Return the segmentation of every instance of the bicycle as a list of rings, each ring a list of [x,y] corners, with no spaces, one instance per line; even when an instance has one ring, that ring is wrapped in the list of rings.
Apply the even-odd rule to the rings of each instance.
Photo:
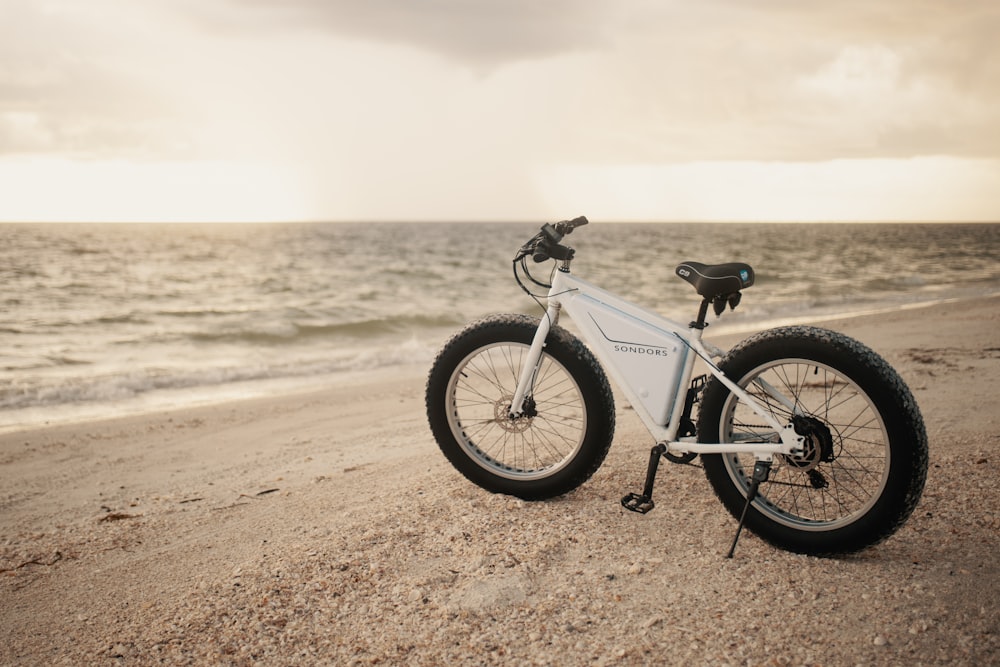
[[[515,281],[546,311],[541,318],[515,314],[491,315],[468,324],[447,341],[432,364],[425,388],[429,425],[442,452],[459,472],[486,490],[538,501],[567,493],[587,481],[603,463],[613,439],[616,410],[608,374],[653,438],[643,491],[623,496],[622,507],[645,515],[654,508],[653,487],[661,458],[686,465],[699,455],[711,488],[738,523],[728,555],[731,559],[744,526],[775,547],[816,556],[835,556],[859,551],[887,539],[902,526],[919,502],[928,468],[928,443],[922,417],[910,390],[892,367],[874,351],[843,334],[811,326],[785,326],[755,334],[726,353],[703,340],[709,306],[719,316],[740,304],[742,291],[755,283],[753,267],[739,262],[711,265],[687,260],[674,271],[702,297],[696,320],[685,326],[630,302],[570,273],[575,250],[562,242],[565,236],[589,222],[584,217],[545,226],[518,250],[513,260]],[[527,258],[537,262],[556,261],[547,283],[531,275]],[[563,311],[574,321],[583,341],[557,324]],[[535,295],[522,277],[549,291]],[[693,376],[698,360],[707,365],[707,373]]]

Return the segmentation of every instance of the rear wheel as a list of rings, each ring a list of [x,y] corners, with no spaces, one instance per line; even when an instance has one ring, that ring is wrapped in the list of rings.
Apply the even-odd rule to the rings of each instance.
[[[895,532],[912,513],[922,493],[928,465],[928,445],[922,418],[911,393],[896,372],[872,350],[841,334],[811,327],[789,327],[763,332],[740,344],[719,364],[723,371],[783,424],[793,424],[804,438],[805,452],[797,456],[775,456],[770,475],[747,513],[746,527],[779,548],[814,555],[833,555],[854,552],[880,542]],[[718,380],[712,380],[704,391],[698,427],[700,442],[778,442],[778,435]],[[702,455],[706,475],[719,499],[738,518],[744,506],[755,461],[751,454]],[[775,393],[789,400],[794,409],[775,399]]]
[[[539,320],[521,315],[497,315],[472,323],[449,340],[436,359],[429,374],[426,392],[427,413],[431,429],[443,453],[464,476],[487,490],[533,500],[558,496],[578,487],[598,469],[608,452],[613,436],[615,418],[611,390],[604,373],[586,346],[562,328],[551,328],[532,393],[525,399],[523,416],[510,418],[511,402]]]

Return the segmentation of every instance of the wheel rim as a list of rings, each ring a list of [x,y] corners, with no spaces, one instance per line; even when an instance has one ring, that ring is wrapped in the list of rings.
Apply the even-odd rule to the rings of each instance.
[[[843,527],[864,516],[880,497],[887,481],[890,461],[889,439],[885,426],[871,399],[856,383],[831,367],[807,360],[784,359],[760,366],[746,375],[739,384],[774,415],[780,423],[791,423],[793,413],[765,392],[759,381],[764,381],[795,402],[796,410],[807,418],[806,454],[796,457],[775,456],[769,480],[761,486],[753,507],[775,521],[798,530],[827,531]],[[746,404],[730,393],[723,408],[720,432],[725,442],[772,440],[776,442],[780,439]],[[746,497],[755,461],[753,455],[727,454],[723,457],[728,474],[741,493]]]
[[[491,473],[510,479],[527,481],[549,477],[567,466],[581,449],[586,431],[586,412],[580,388],[564,366],[548,355],[543,355],[532,396],[535,414],[514,420],[509,418],[509,408],[529,347],[523,344],[504,342],[479,348],[463,359],[452,374],[448,388],[448,420],[453,434],[469,458]]]

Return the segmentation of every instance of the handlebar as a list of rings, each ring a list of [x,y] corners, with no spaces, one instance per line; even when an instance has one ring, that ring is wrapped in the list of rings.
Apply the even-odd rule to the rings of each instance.
[[[521,247],[515,257],[514,263],[530,255],[537,264],[549,259],[564,260],[572,260],[575,251],[569,247],[560,244],[563,238],[577,228],[585,225],[589,222],[586,217],[581,216],[571,220],[563,221],[553,224],[547,223],[541,227],[541,231]]]

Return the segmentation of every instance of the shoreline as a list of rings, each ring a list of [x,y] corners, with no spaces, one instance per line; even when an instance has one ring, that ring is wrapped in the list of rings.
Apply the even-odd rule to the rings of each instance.
[[[411,364],[383,367],[361,371],[344,371],[333,374],[312,376],[307,379],[297,378],[275,378],[214,386],[210,385],[192,388],[181,388],[144,393],[114,405],[113,410],[109,404],[96,402],[51,406],[40,406],[9,411],[29,415],[19,422],[11,424],[0,423],[0,436],[16,433],[156,415],[249,401],[258,401],[327,391],[335,387],[361,385],[380,382],[399,373],[414,374],[424,371],[429,364]],[[171,400],[169,394],[189,394],[184,398]],[[55,418],[48,411],[54,408]],[[190,394],[195,394],[198,398],[191,398]]]
[[[437,346],[444,343],[443,339],[434,341],[435,350],[422,362],[384,366],[367,370],[352,370],[307,377],[263,379],[222,385],[211,385],[146,392],[115,404],[96,402],[36,406],[11,410],[0,414],[0,435],[63,426],[162,413],[248,400],[266,399],[270,397],[321,392],[340,385],[351,386],[376,381],[385,376],[425,374],[431,363]],[[846,323],[861,318],[872,318],[942,306],[1000,299],[1000,292],[977,296],[946,297],[938,299],[801,317],[780,316],[758,321],[738,321],[731,323],[725,319],[715,321],[706,333],[706,340],[720,339],[730,346],[741,339],[761,330],[791,325],[827,326]],[[8,423],[8,419],[19,419],[14,423]]]
[[[796,325],[822,325],[826,323],[846,322],[862,318],[872,318],[897,312],[917,311],[927,308],[987,300],[1000,299],[1000,291],[973,296],[965,295],[899,303],[892,305],[855,308],[839,312],[814,315],[796,316],[777,316],[756,322],[734,325],[731,329],[722,322],[717,330],[721,335],[728,336],[739,334],[748,335],[765,329]]]

